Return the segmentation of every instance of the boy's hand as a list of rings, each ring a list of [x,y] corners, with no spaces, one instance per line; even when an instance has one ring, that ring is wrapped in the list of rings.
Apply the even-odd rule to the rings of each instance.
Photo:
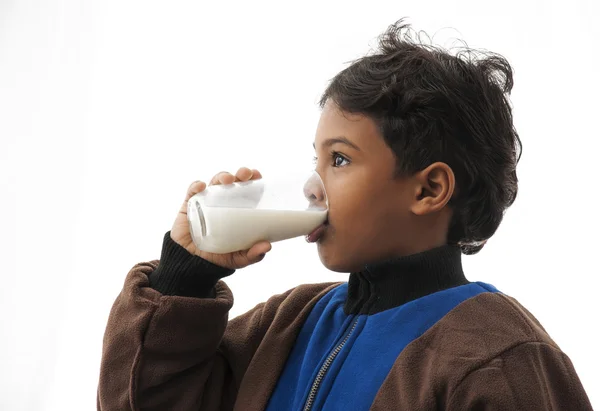
[[[188,200],[194,195],[202,191],[206,188],[206,184],[201,181],[196,181],[189,187],[184,201],[179,211],[176,219],[172,227],[170,235],[173,240],[184,248],[190,253],[200,257],[222,267],[230,269],[239,269],[258,262],[264,258],[264,254],[271,250],[271,244],[267,241],[262,241],[255,244],[249,249],[225,254],[218,254],[202,251],[196,248],[190,233],[187,217],[187,210]],[[237,172],[235,176],[227,172],[223,172],[219,173],[213,177],[209,185],[226,184],[230,184],[237,181],[244,181],[260,179],[262,176],[258,170],[251,170],[245,167],[241,167]]]

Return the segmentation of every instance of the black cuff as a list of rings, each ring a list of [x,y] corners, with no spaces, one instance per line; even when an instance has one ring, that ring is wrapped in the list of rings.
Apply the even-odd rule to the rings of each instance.
[[[170,230],[164,235],[161,257],[157,269],[149,275],[150,286],[164,295],[206,298],[215,298],[214,286],[220,279],[233,274],[235,270],[221,267],[191,253],[171,239]]]

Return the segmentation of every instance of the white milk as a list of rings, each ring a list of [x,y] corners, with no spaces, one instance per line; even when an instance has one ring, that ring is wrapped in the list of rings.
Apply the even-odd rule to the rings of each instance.
[[[205,224],[206,236],[202,235],[201,217],[194,207],[189,207],[188,212],[192,236],[196,247],[204,251],[216,253],[226,253],[248,249],[257,242],[263,240],[274,242],[309,234],[326,220],[327,211],[311,210],[298,211],[245,208],[203,207],[203,215]]]

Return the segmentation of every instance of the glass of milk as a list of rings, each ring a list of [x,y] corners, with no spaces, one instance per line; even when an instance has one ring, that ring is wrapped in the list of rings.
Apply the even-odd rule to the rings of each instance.
[[[187,213],[191,236],[197,248],[206,252],[225,253],[248,249],[257,242],[263,240],[274,242],[309,234],[327,220],[328,202],[322,179],[317,171],[311,173],[290,175],[276,179],[263,178],[246,182],[237,182],[227,185],[209,185],[204,191],[193,196],[188,202]]]

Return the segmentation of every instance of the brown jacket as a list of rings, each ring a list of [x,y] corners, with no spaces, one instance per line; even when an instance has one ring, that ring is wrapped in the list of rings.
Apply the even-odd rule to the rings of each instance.
[[[219,280],[214,288],[215,296],[203,298],[166,295],[150,287],[149,276],[159,267],[159,260],[137,264],[127,275],[124,286],[112,307],[104,339],[98,394],[98,410],[221,410],[258,411],[266,408],[303,324],[317,301],[343,283],[305,284],[270,298],[246,313],[228,321],[228,313],[233,304],[233,296],[225,282]],[[401,351],[374,398],[369,410],[592,410],[591,406],[571,362],[533,316],[514,299],[499,292],[483,292],[459,304]],[[357,281],[351,276],[348,295],[353,298],[360,290],[352,287]],[[360,393],[359,386],[349,392]]]

